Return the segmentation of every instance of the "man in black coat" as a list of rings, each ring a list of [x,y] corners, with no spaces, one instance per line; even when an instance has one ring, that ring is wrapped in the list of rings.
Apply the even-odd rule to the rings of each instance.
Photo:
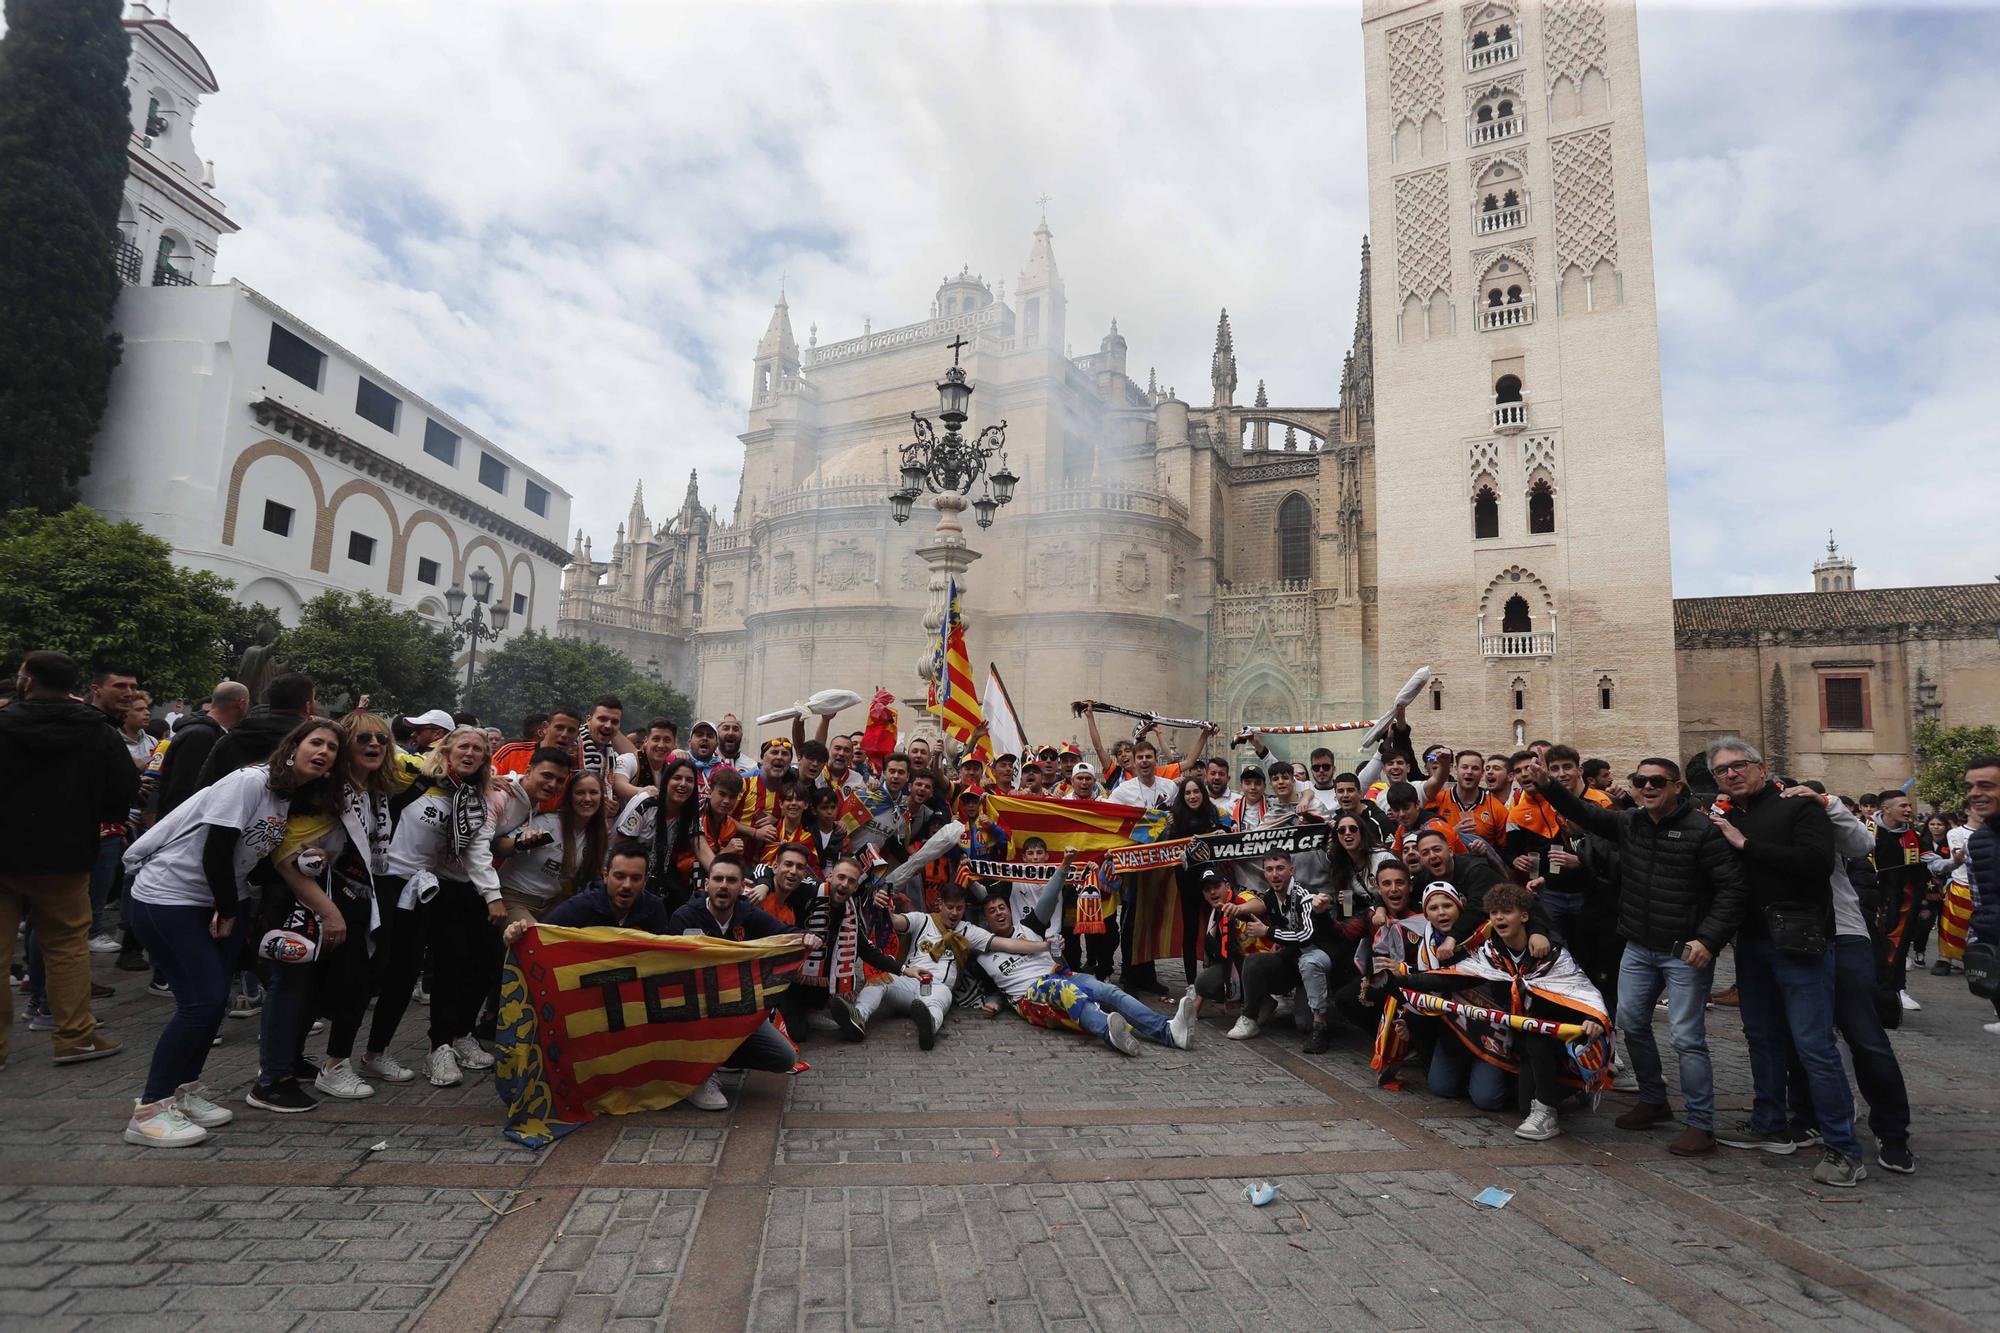
[[[1631,782],[1637,804],[1633,810],[1609,809],[1576,796],[1565,783],[1552,780],[1539,762],[1525,765],[1526,775],[1560,816],[1616,847],[1619,934],[1626,943],[1620,963],[1616,1020],[1639,1087],[1639,1103],[1616,1120],[1618,1127],[1637,1131],[1672,1120],[1653,1024],[1654,1008],[1663,990],[1668,998],[1670,1028],[1687,1112],[1687,1128],[1669,1149],[1682,1157],[1708,1153],[1715,1147],[1713,1074],[1706,1037],[1705,1009],[1713,981],[1715,956],[1739,927],[1747,894],[1741,866],[1722,835],[1688,799],[1677,762],[1663,757],[1640,762]]]
[[[1853,1094],[1836,1042],[1834,1022],[1835,961],[1831,878],[1835,855],[1833,828],[1824,808],[1815,801],[1785,799],[1758,750],[1738,737],[1725,737],[1709,745],[1708,762],[1723,795],[1709,817],[1742,858],[1751,899],[1736,946],[1739,1007],[1751,1056],[1754,1108],[1750,1120],[1717,1137],[1728,1146],[1790,1155],[1799,1143],[1789,1130],[1786,1097],[1788,1071],[1787,1036],[1805,1071],[1824,1150],[1813,1179],[1826,1186],[1852,1187],[1867,1175],[1855,1130]]]
[[[155,810],[156,817],[164,817],[200,789],[199,778],[206,761],[219,740],[242,723],[251,706],[247,687],[238,682],[227,681],[217,685],[210,699],[208,712],[185,715],[174,731],[161,764]]]
[[[207,787],[228,774],[268,759],[283,738],[301,721],[313,715],[315,686],[311,678],[296,672],[279,675],[267,685],[264,703],[249,710],[238,724],[215,742],[199,771],[190,793]]]
[[[23,915],[32,923],[46,968],[49,1008],[57,1024],[52,1038],[56,1064],[76,1063],[116,1054],[121,1043],[98,1032],[89,1006],[91,986],[87,942],[91,918],[88,877],[99,853],[99,825],[123,821],[138,792],[140,776],[117,731],[105,725],[105,714],[70,697],[80,680],[76,662],[61,653],[39,651],[28,653],[17,681],[18,700],[0,712],[0,979],[5,977]],[[12,1023],[13,985],[0,986],[0,1066],[6,1063]]]

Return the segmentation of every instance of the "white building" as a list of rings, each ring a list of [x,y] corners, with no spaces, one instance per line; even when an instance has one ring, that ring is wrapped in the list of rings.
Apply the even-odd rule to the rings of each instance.
[[[208,285],[218,236],[235,228],[211,196],[212,173],[195,158],[190,135],[196,98],[217,88],[198,50],[173,26],[135,4],[125,23],[132,36],[133,166],[125,203],[131,226],[118,259],[127,282],[113,321],[125,345],[82,496],[112,520],[131,520],[169,541],[179,562],[233,579],[238,599],[270,605],[290,624],[304,603],[327,590],[374,593],[442,620],[451,587],[472,588],[482,568],[492,580],[493,606],[508,609],[507,631],[555,628],[571,496],[552,481],[242,283]]]

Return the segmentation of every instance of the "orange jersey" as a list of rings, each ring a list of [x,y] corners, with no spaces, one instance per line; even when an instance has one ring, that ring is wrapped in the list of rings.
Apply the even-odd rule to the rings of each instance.
[[[1507,806],[1491,793],[1481,790],[1469,808],[1458,804],[1455,785],[1448,783],[1437,795],[1430,807],[1440,819],[1455,829],[1470,815],[1474,833],[1489,843],[1498,846],[1508,826]]]

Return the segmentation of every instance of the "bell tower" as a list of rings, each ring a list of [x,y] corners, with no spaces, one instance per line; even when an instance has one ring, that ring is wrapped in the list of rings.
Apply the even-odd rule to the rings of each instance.
[[[193,124],[201,100],[220,88],[210,66],[189,38],[148,4],[135,0],[127,6],[122,23],[132,43],[126,83],[132,128],[127,145],[128,173],[121,205],[114,259],[123,280],[130,285],[177,286],[211,282],[219,239],[238,230],[216,194],[213,163],[200,158],[193,143]]]

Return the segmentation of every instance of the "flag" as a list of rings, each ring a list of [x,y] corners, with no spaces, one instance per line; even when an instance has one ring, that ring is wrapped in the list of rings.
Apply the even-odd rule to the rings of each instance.
[[[1134,842],[1135,830],[1144,823],[1157,822],[1164,827],[1164,815],[1137,806],[1095,801],[1071,801],[1045,797],[991,793],[985,800],[995,820],[1009,832],[1009,854],[1019,856],[1021,845],[1030,837],[1040,838],[1054,854],[1072,848],[1084,859],[1094,859],[1108,849]],[[1158,822],[1149,820],[1148,815],[1160,815]]]
[[[1025,734],[1010,697],[995,665],[989,662],[989,669],[981,699],[982,711],[988,726],[988,734],[995,753],[1024,755],[1028,752]]]
[[[948,736],[962,743],[971,743],[972,734],[984,720],[966,649],[958,589],[954,578],[949,584],[946,611],[940,630],[939,643],[933,658],[932,710],[940,719],[941,727]],[[976,758],[990,759],[994,753],[988,738],[982,735],[971,751]]]
[[[1174,865],[1118,875],[1116,879],[1121,888],[1123,909],[1131,914],[1131,935],[1127,963],[1135,965],[1181,956],[1183,945],[1183,926],[1179,888]]]
[[[542,1148],[600,1113],[621,1114],[672,1106],[703,1082],[757,1028],[799,971],[800,953],[789,937],[754,942],[665,935],[614,928],[571,929],[539,926],[527,930],[510,955],[503,980],[497,1037],[496,1088],[508,1106],[507,1137],[530,1148]]]

